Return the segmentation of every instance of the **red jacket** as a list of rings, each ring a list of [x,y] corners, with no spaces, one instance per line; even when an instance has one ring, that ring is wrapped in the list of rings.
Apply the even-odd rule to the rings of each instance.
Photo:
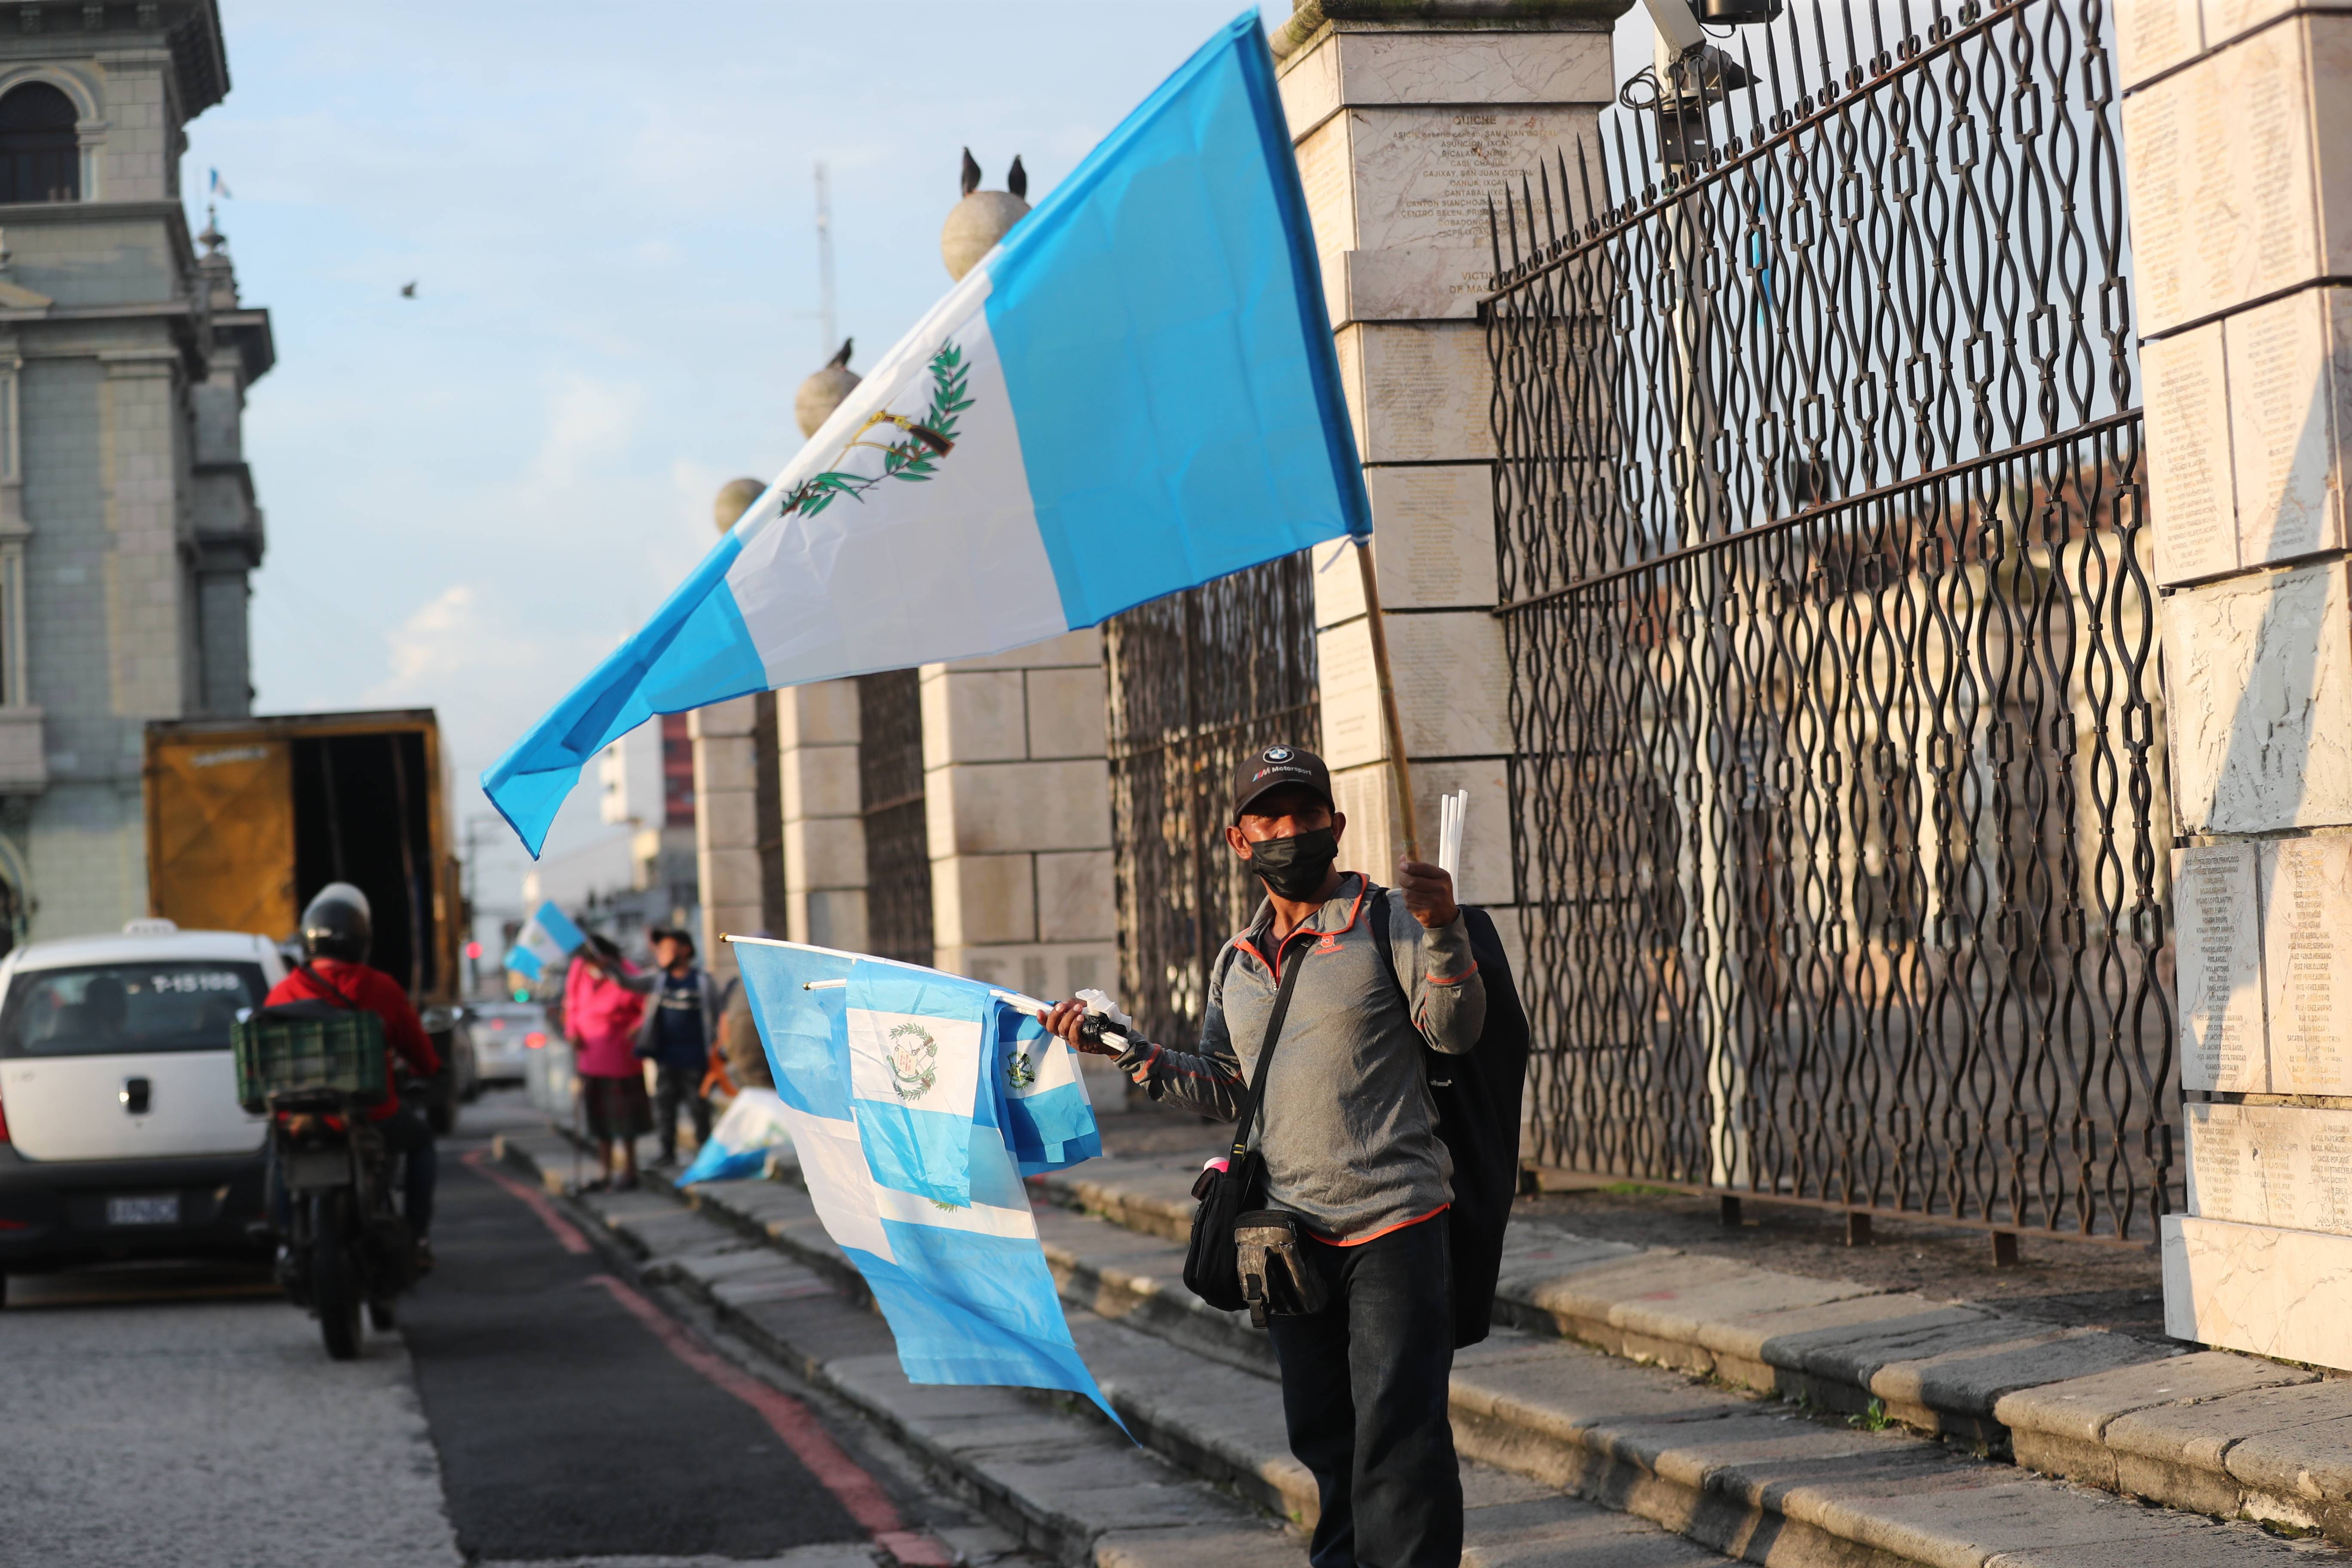
[[[397,1063],[404,1060],[415,1076],[429,1078],[439,1072],[441,1061],[404,990],[390,975],[365,964],[322,957],[311,961],[311,967],[331,984],[322,987],[300,968],[292,972],[268,993],[265,1006],[306,1000],[352,1003],[378,1016],[385,1028],[388,1077],[396,1077]],[[389,1094],[370,1111],[370,1121],[383,1121],[398,1111],[397,1092]]]

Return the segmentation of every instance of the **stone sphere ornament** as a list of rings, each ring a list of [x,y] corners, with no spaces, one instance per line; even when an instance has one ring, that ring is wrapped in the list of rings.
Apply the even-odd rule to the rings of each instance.
[[[726,534],[767,489],[765,482],[752,478],[739,478],[727,482],[718,492],[713,504],[713,520],[718,531]]]
[[[862,379],[847,368],[855,340],[846,338],[832,360],[804,381],[795,395],[794,419],[804,437],[812,437]]]
[[[1021,160],[1016,154],[1007,174],[1007,188],[1002,192],[979,189],[982,172],[968,148],[963,149],[961,180],[962,198],[948,216],[941,236],[941,256],[951,278],[960,280],[1032,208],[1025,199],[1026,175]]]

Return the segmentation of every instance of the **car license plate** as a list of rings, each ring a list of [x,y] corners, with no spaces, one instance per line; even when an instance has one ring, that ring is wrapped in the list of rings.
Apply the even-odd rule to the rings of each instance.
[[[176,1194],[158,1196],[110,1197],[107,1209],[108,1223],[112,1226],[177,1225],[180,1220],[180,1199]]]

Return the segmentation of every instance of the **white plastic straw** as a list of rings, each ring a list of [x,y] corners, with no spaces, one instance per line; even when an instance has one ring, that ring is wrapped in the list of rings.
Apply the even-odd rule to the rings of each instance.
[[[1438,865],[1453,878],[1459,879],[1468,791],[1465,789],[1440,796],[1441,815]]]

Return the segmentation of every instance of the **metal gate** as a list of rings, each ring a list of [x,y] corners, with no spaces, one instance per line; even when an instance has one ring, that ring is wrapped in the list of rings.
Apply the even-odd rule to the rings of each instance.
[[[933,962],[932,884],[929,851],[919,671],[908,669],[856,677],[860,713],[860,808],[865,837],[869,952],[926,967]]]
[[[1493,364],[1498,547],[1512,673],[1514,850],[1526,908],[1536,1152],[1545,1162],[1714,1192],[2145,1244],[2158,1214],[2177,1205],[2167,858],[2171,836],[2143,495],[2111,43],[2099,0],[1934,6],[1910,0],[1797,1],[1779,24],[1740,30],[1703,64],[1637,77],[1594,132],[1496,209],[1496,289],[1481,308]]]
[[[1210,967],[1225,939],[1244,925],[1263,893],[1222,839],[1232,784],[1240,759],[1277,742],[1319,748],[1311,575],[1302,552],[1129,611],[1105,623],[1105,651],[1122,1001],[1150,1039],[1188,1044],[1198,1037]]]

